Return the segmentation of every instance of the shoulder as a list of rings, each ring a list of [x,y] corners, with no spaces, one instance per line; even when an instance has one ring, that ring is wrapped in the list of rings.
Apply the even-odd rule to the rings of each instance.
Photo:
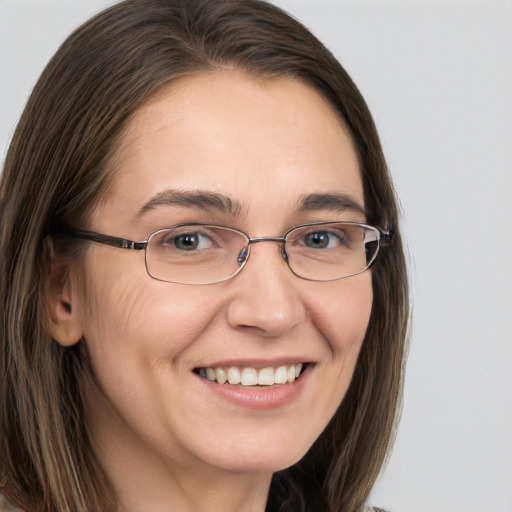
[[[24,512],[24,510],[16,506],[10,501],[0,492],[0,512]]]
[[[21,495],[16,491],[14,487],[9,485],[8,480],[4,472],[0,470],[0,512],[27,512],[27,508]]]
[[[376,507],[367,506],[364,511],[365,512],[389,512],[384,509]]]

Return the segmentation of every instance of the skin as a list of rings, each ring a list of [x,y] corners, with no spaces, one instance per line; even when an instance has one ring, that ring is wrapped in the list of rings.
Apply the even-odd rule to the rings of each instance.
[[[166,283],[149,278],[144,267],[144,253],[91,244],[80,267],[70,266],[65,282],[56,286],[52,299],[53,336],[63,345],[73,345],[82,335],[89,349],[95,381],[85,382],[86,418],[98,458],[119,496],[123,509],[129,512],[156,511],[263,511],[272,473],[297,462],[321,433],[339,405],[349,385],[369,319],[372,303],[371,272],[332,282],[310,282],[292,275],[273,243],[254,244],[248,265],[235,278],[214,285],[196,286]],[[258,79],[239,71],[225,70],[181,79],[140,109],[129,126],[114,159],[117,171],[112,189],[83,228],[141,241],[156,229],[184,222],[210,222],[241,229],[253,236],[279,236],[292,226],[308,222],[342,220],[365,221],[362,211],[319,208],[302,211],[296,206],[303,195],[313,193],[345,194],[364,209],[363,190],[357,158],[347,129],[319,92],[291,78]],[[231,358],[264,359],[284,358],[312,362],[308,381],[295,399],[279,408],[256,410],[236,405],[211,392],[192,369]],[[221,193],[241,205],[238,212],[163,204],[139,212],[150,199],[167,189]]]

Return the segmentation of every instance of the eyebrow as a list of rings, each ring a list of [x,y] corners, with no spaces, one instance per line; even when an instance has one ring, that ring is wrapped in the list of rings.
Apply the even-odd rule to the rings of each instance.
[[[246,211],[240,202],[220,193],[202,190],[195,190],[165,189],[154,196],[138,211],[137,218],[160,206],[180,206],[190,208],[195,208],[206,211],[213,211],[234,216],[240,216]],[[326,210],[340,213],[351,212],[365,215],[365,209],[353,198],[348,194],[328,193],[313,193],[301,196],[296,203],[296,210],[304,212],[309,211]]]
[[[137,215],[139,217],[152,210],[160,206],[181,206],[191,208],[195,208],[206,211],[215,211],[236,216],[242,215],[243,207],[239,202],[219,193],[209,191],[197,190],[192,191],[175,189],[166,189],[152,197],[139,211]]]
[[[300,198],[299,197],[298,206],[299,211],[305,211],[326,210],[340,213],[349,212],[359,213],[360,214],[366,216],[365,208],[355,199],[349,195],[345,194],[329,193],[315,193],[305,195]]]

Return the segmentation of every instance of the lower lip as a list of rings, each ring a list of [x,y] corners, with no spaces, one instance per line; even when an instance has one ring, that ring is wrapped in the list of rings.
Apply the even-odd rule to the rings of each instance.
[[[207,388],[221,398],[226,400],[236,405],[251,409],[260,410],[264,410],[278,408],[290,403],[297,399],[306,385],[311,369],[312,365],[308,365],[298,379],[291,383],[258,388],[248,388],[226,384],[222,384],[197,376]]]

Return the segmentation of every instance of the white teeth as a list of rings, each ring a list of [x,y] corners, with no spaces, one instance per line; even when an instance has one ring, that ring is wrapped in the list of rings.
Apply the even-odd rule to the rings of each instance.
[[[241,380],[241,376],[240,371],[237,367],[230,367],[228,371],[228,380],[229,384],[234,385],[240,384]]]
[[[226,373],[223,368],[217,368],[215,369],[216,379],[219,384],[224,384],[228,379]]]
[[[257,371],[253,368],[244,368],[241,374],[241,384],[245,386],[253,386],[258,384],[258,376]]]
[[[287,381],[287,370],[286,366],[279,366],[275,371],[274,380],[276,385],[277,384],[285,384]]]
[[[267,367],[258,370],[252,367],[230,367],[226,368],[220,367],[215,368],[207,367],[198,370],[199,375],[211,381],[215,381],[221,384],[229,383],[231,385],[254,386],[265,386],[280,385],[294,382],[301,374],[303,367],[302,363],[288,365],[284,365],[277,367]]]
[[[268,367],[260,370],[259,369],[258,376],[258,385],[274,385],[274,369],[270,367]]]

